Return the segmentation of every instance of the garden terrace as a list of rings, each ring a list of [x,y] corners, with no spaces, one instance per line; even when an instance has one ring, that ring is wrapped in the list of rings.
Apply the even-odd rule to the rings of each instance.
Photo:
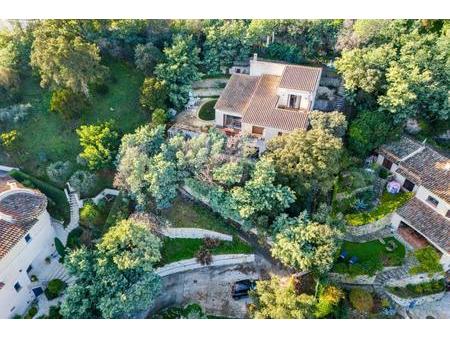
[[[339,259],[333,268],[333,272],[349,274],[352,277],[360,275],[373,275],[384,267],[393,266],[399,266],[403,263],[406,253],[405,248],[402,244],[392,237],[389,237],[382,240],[376,240],[363,243],[359,243],[344,241],[341,252],[346,252],[347,255],[345,259]],[[356,257],[356,263],[350,265],[348,261],[352,257]]]
[[[345,215],[345,218],[349,225],[354,226],[359,226],[374,222],[390,214],[403,205],[413,197],[413,193],[402,192],[395,194],[391,194],[385,191],[381,196],[379,204],[371,211],[354,213]]]

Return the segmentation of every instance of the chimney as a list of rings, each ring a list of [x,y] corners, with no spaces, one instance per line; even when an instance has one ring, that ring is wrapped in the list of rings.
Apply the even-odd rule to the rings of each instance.
[[[257,57],[258,57],[257,53],[254,53],[253,56],[253,61],[257,62],[255,61],[257,61]]]

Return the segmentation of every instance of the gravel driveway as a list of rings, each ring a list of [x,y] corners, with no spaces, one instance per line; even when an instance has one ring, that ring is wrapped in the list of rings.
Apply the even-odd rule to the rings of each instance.
[[[247,318],[247,312],[246,307],[250,300],[249,298],[243,299],[237,301],[232,299],[231,294],[231,289],[234,282],[244,279],[256,279],[267,278],[271,272],[271,265],[260,256],[256,256],[254,263],[241,264],[215,267],[206,267],[192,271],[175,274],[163,278],[163,291],[156,301],[151,311],[152,312],[171,306],[177,306],[195,303],[200,304],[207,314],[236,318]]]

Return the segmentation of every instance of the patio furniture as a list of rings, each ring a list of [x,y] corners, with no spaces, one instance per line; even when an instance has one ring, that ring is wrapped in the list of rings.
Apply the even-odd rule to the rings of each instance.
[[[339,258],[343,260],[347,258],[348,254],[345,250],[343,251],[342,251],[339,257]]]
[[[352,256],[349,261],[349,265],[350,263],[351,265],[356,263],[358,260],[359,259],[355,256]]]

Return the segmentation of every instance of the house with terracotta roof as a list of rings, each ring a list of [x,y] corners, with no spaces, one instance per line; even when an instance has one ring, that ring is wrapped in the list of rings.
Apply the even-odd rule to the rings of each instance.
[[[259,140],[258,146],[262,152],[265,147],[265,142],[276,136],[290,132],[295,129],[308,129],[308,113],[313,107],[323,68],[288,64],[277,62],[258,60],[256,53],[250,63],[249,74],[233,74],[227,84],[215,106],[215,126],[223,128],[228,135],[245,134]]]
[[[45,260],[55,251],[54,244],[55,232],[52,226],[50,217],[46,209],[47,205],[47,197],[38,191],[26,188],[7,175],[0,175],[0,318],[9,318],[16,314],[23,314],[34,299],[42,292],[42,288],[37,286],[32,280],[32,275],[36,274],[36,268],[45,264]]]
[[[392,218],[392,225],[405,240],[414,248],[430,244],[442,254],[441,261],[446,271],[450,268],[450,159],[424,143],[419,142],[403,135],[400,140],[379,147],[377,162],[391,172],[405,191],[415,192],[415,196],[406,204],[398,209]]]

